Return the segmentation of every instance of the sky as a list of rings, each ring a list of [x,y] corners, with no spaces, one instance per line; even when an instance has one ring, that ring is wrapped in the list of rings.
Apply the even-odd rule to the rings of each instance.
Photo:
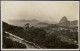
[[[10,20],[25,20],[23,19],[27,20],[36,19],[42,21],[46,20],[51,21],[55,21],[59,22],[62,17],[65,16],[66,16],[68,20],[73,21],[74,20],[78,20],[79,16],[79,2],[77,1],[1,1],[1,14],[2,20],[6,22]]]

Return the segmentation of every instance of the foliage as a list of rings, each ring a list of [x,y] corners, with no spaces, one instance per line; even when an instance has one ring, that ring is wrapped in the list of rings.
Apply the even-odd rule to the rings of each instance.
[[[24,44],[14,41],[11,40],[11,39],[4,37],[3,40],[3,48],[27,48]]]
[[[44,47],[52,49],[51,48],[57,48],[60,49],[60,48],[69,49],[70,48],[74,49],[74,48],[78,48],[78,45],[75,45],[75,44],[70,44],[68,42],[61,41],[61,38],[57,36],[67,36],[68,38],[73,39],[78,41],[78,33],[77,32],[70,32],[70,30],[60,30],[61,31],[53,30],[51,28],[56,28],[56,29],[60,27],[55,25],[53,26],[53,25],[49,26],[45,28],[44,26],[43,28],[36,28],[36,27],[31,27],[25,30],[22,28],[21,27],[13,26],[12,25],[8,25],[9,24],[3,23],[4,25],[3,25],[3,30],[6,31],[10,32],[22,38],[35,43],[35,44],[38,44],[41,47],[43,46]],[[7,43],[6,45],[9,45],[9,47],[8,48],[12,47],[12,46],[15,46],[13,45],[14,43],[12,42],[12,44],[7,44],[12,41],[11,40],[8,40],[8,42],[6,42],[4,41],[4,43]],[[5,38],[2,39],[7,40]],[[67,28],[67,27],[64,27],[64,28]],[[50,31],[50,33],[47,32]],[[19,47],[22,48],[22,46]],[[47,37],[46,35],[48,35]],[[17,42],[15,42],[17,44]],[[53,32],[51,33],[51,32]],[[4,47],[6,47],[4,46]],[[52,31],[51,31],[52,30]],[[4,33],[3,33],[4,34]],[[24,46],[23,47],[24,47]]]

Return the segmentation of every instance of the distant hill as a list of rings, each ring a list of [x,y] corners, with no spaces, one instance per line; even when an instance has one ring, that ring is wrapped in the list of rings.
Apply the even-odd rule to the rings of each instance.
[[[63,16],[59,23],[63,23],[68,21],[66,17],[67,16]]]
[[[47,23],[39,22],[41,23],[37,23],[39,24],[46,25],[50,25]]]
[[[10,24],[22,27],[27,23],[29,23],[31,25],[35,25],[40,22],[37,20],[10,20],[9,22]]]
[[[79,26],[78,25],[78,20],[73,20],[75,21],[71,21],[71,25]]]
[[[42,22],[45,22],[43,23],[53,24],[57,24],[59,22],[53,21],[55,20],[51,21],[46,20]]]
[[[73,26],[78,26],[78,20],[70,21],[68,20],[66,16],[63,16],[61,20],[59,21],[58,25],[63,26],[70,26],[75,27]]]
[[[24,27],[25,24],[28,23],[31,25],[29,26],[41,27],[47,26],[52,23],[53,24],[57,23],[56,22],[48,21],[41,21],[34,19],[30,20],[11,20],[8,22],[12,25],[21,26],[19,27]]]

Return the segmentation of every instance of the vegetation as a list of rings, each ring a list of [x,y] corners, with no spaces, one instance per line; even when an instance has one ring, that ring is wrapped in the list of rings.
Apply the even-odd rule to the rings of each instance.
[[[3,40],[3,48],[27,48],[24,44],[14,41],[11,40],[11,39],[4,37]]]
[[[56,25],[53,26],[49,26],[45,28],[45,27],[44,28],[36,28],[36,27],[31,27],[25,30],[23,28],[20,27],[17,27],[17,26],[12,26],[12,25],[9,25],[6,23],[3,22],[4,25],[3,25],[3,31],[7,31],[12,33],[22,38],[32,42],[33,42],[41,47],[45,47],[49,49],[53,48],[52,49],[58,48],[58,49],[64,48],[64,49],[69,49],[70,48],[70,49],[78,48],[78,45],[75,44],[70,44],[69,42],[66,42],[66,41],[61,40],[61,37],[59,36],[66,37],[70,39],[73,39],[78,41],[78,32],[70,32],[69,28],[68,30],[60,30],[58,31],[58,28],[57,27],[60,27],[58,26],[56,27]],[[6,47],[6,48],[14,47],[15,45],[13,45],[15,43],[17,44],[17,42],[13,42],[10,39],[5,39],[4,37],[3,40],[5,42],[3,44],[4,46],[6,45],[9,45],[9,47]],[[55,26],[57,30],[51,29],[52,27],[54,28]],[[6,43],[12,42],[12,45],[9,44],[5,44]],[[24,44],[23,46],[22,45],[20,46],[21,49],[22,47],[25,48]],[[4,35],[3,36],[6,35],[3,33]],[[6,40],[9,40],[6,42]],[[67,40],[68,41],[68,40]],[[5,44],[5,45],[4,45]]]

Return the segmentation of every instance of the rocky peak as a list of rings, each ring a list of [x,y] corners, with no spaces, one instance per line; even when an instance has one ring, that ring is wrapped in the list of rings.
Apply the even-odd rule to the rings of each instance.
[[[63,16],[59,23],[62,23],[68,21],[66,17],[67,16]]]

